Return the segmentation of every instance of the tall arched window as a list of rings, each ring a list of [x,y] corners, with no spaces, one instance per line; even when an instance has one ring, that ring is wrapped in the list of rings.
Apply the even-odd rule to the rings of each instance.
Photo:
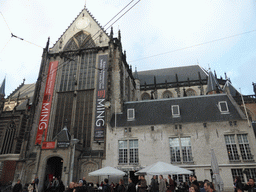
[[[5,131],[5,134],[3,140],[1,149],[0,154],[8,154],[12,152],[12,148],[14,140],[16,129],[16,127],[14,121],[11,121],[8,125]]]

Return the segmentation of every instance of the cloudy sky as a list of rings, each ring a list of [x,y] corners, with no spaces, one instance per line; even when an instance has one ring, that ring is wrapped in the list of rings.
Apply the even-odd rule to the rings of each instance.
[[[138,4],[113,25],[115,36],[119,28],[121,30],[123,47],[127,53],[127,60],[133,67],[137,66],[138,71],[198,64],[206,69],[216,70],[218,77],[224,77],[225,71],[232,83],[237,89],[241,88],[242,94],[253,94],[252,82],[256,82],[256,1],[250,0],[192,0],[141,0]],[[0,27],[1,31],[0,40],[0,83],[6,75],[6,95],[10,94],[25,78],[27,83],[34,83],[37,78],[43,49],[49,36],[52,46],[84,7],[85,0],[66,1],[60,0],[0,0]],[[86,6],[99,23],[103,26],[127,4],[132,0],[86,0]],[[16,38],[11,38],[11,33],[26,40],[22,41]],[[134,0],[133,4],[139,0]]]

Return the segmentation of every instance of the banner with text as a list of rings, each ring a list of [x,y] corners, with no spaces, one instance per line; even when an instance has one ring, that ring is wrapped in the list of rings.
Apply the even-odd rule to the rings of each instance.
[[[99,55],[98,60],[98,73],[97,78],[96,97],[96,106],[95,121],[94,140],[95,141],[104,141],[105,121],[105,102],[106,94],[107,74],[107,65],[108,55]]]
[[[36,136],[36,140],[35,144],[41,144],[43,135],[44,133],[44,141],[46,141],[47,131],[49,120],[50,113],[51,107],[52,98],[54,90],[55,81],[57,70],[58,65],[58,61],[52,61],[54,62],[50,62],[49,67],[46,83],[42,106],[40,117],[37,134]]]

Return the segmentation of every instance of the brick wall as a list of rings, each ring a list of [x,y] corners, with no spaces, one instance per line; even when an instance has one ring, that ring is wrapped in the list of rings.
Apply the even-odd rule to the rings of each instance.
[[[0,182],[4,185],[8,184],[8,182],[13,181],[14,177],[14,175],[16,167],[16,161],[5,161],[3,162],[3,166],[2,173],[0,178]]]

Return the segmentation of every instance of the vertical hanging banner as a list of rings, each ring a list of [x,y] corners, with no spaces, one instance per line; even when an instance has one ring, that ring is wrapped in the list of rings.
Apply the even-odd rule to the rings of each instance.
[[[99,55],[98,58],[98,69],[96,93],[96,105],[95,122],[94,137],[94,141],[104,141],[105,121],[105,102],[106,94],[107,74],[107,63],[108,55]]]
[[[44,141],[46,141],[47,131],[49,120],[50,113],[51,107],[52,98],[54,90],[55,81],[57,70],[58,65],[58,61],[54,61],[49,63],[49,68],[46,83],[45,89],[42,106],[39,123],[36,137],[36,141],[35,144],[41,144],[43,135],[44,133]]]

